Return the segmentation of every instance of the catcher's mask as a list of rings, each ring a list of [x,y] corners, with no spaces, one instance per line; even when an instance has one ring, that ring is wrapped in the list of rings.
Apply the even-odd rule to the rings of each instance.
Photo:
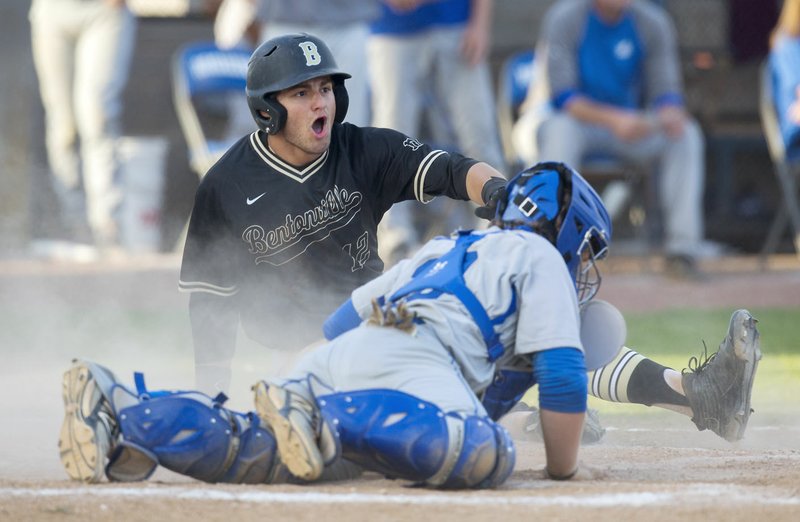
[[[339,69],[331,51],[322,40],[312,35],[302,33],[285,35],[268,40],[260,45],[252,54],[248,63],[246,86],[247,101],[252,114],[259,128],[269,134],[274,134],[280,131],[286,123],[287,111],[275,98],[278,92],[314,78],[330,76],[333,83],[333,90],[336,106],[334,122],[341,123],[345,117],[350,100],[343,82],[352,76]],[[260,111],[266,112],[267,116],[263,116]]]
[[[575,282],[579,303],[587,302],[598,292],[601,281],[601,275],[595,261],[605,257],[611,240],[612,230],[611,220],[601,199],[584,178],[576,171],[565,164],[556,162],[543,162],[518,173],[508,184],[508,196],[504,205],[498,205],[495,221],[503,228],[521,228],[540,234],[554,244],[563,257],[569,272]]]

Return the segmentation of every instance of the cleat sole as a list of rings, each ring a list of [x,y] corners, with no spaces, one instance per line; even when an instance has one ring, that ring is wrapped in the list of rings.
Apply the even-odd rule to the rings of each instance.
[[[86,420],[96,413],[102,400],[102,395],[97,388],[90,369],[83,365],[75,365],[64,373],[62,383],[62,394],[65,410],[58,443],[61,462],[70,478],[90,483],[96,483],[102,481],[105,456],[108,450],[107,442],[110,438],[105,424],[95,421],[93,428]]]
[[[732,316],[729,333],[734,353],[739,360],[744,362],[744,368],[741,385],[741,392],[738,399],[739,407],[733,418],[738,427],[731,429],[731,440],[742,440],[751,412],[751,395],[758,364],[762,356],[760,348],[760,335],[756,326],[757,320],[746,310],[737,310]]]
[[[322,458],[316,445],[314,434],[309,431],[310,427],[303,427],[292,421],[284,412],[287,405],[286,391],[273,387],[262,381],[255,386],[255,400],[256,412],[263,422],[271,427],[277,443],[281,460],[293,476],[301,479],[311,481],[320,477],[324,467]]]

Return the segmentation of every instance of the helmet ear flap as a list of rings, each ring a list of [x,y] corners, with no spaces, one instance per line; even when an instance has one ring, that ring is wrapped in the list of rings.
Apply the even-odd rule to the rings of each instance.
[[[267,114],[267,118],[257,113],[256,116],[257,121],[264,131],[271,135],[273,135],[280,131],[284,126],[287,118],[287,110],[273,97],[267,95],[264,99],[264,110]]]
[[[349,105],[349,95],[344,85],[343,80],[338,81],[334,81],[333,92],[336,105],[336,109],[334,121],[336,123],[341,123],[345,118]]]

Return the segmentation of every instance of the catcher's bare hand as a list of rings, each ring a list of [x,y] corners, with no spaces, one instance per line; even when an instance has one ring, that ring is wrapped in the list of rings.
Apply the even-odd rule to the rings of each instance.
[[[595,467],[589,466],[583,463],[579,463],[576,472],[569,478],[564,480],[578,481],[601,480],[607,478],[607,474],[606,472]],[[544,480],[553,479],[544,467],[540,471],[540,477]]]

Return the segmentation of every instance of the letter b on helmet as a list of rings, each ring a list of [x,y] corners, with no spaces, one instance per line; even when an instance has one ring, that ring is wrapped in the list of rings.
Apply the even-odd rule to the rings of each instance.
[[[306,66],[313,66],[321,64],[321,59],[315,42],[307,41],[299,44],[304,53],[306,60]]]

